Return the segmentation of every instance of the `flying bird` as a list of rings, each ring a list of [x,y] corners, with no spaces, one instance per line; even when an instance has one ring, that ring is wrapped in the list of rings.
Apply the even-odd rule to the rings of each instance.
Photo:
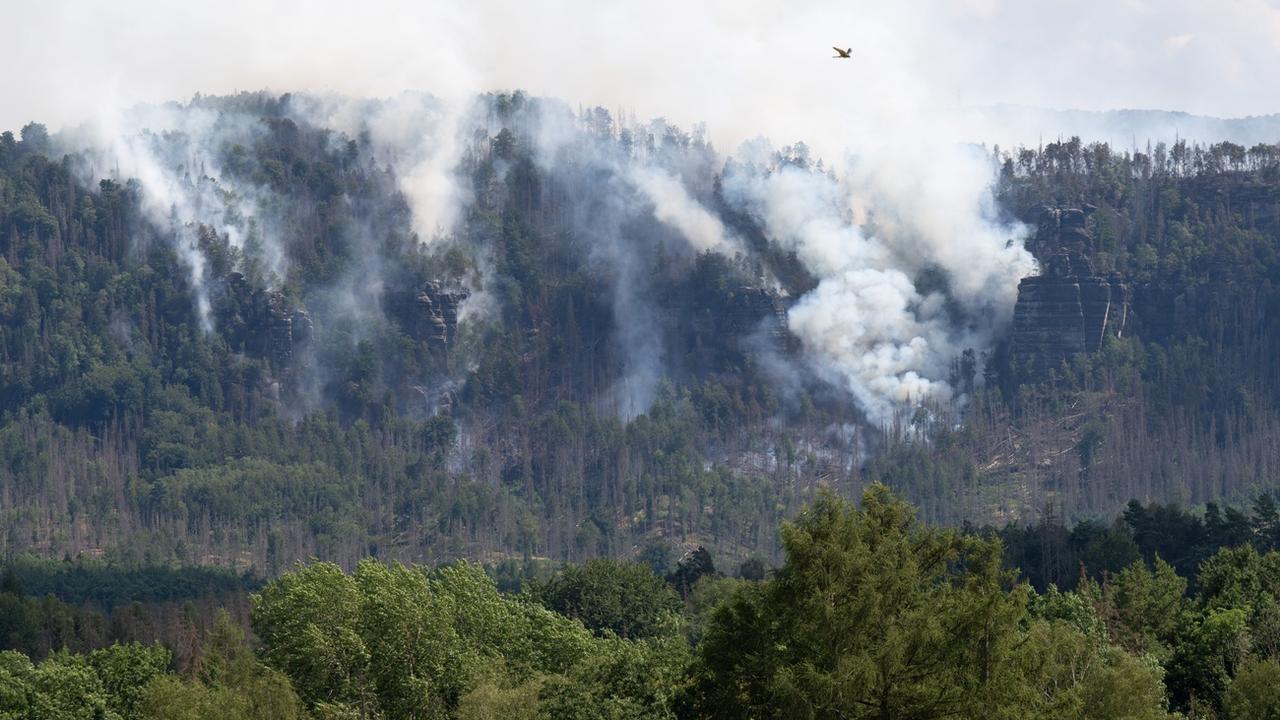
[[[832,58],[843,59],[850,59],[851,57],[852,48],[845,49],[841,49],[833,46],[833,48],[837,54]]]

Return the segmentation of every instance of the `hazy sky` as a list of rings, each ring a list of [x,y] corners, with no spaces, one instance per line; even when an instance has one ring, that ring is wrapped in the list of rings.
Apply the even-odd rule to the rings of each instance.
[[[0,56],[6,66],[0,88],[0,128],[15,128],[35,118],[55,128],[86,120],[110,107],[240,90],[312,90],[383,96],[410,88],[448,95],[518,87],[580,103],[632,110],[642,119],[660,115],[682,123],[705,120],[715,138],[733,142],[762,133],[781,140],[911,130],[901,119],[927,123],[931,113],[957,107],[1004,103],[1079,109],[1158,108],[1221,116],[1274,113],[1280,108],[1280,0],[987,0],[774,2],[767,0],[605,2],[601,0],[412,2],[265,2],[261,0],[202,2],[0,0]],[[830,45],[853,46],[854,60],[832,60]]]

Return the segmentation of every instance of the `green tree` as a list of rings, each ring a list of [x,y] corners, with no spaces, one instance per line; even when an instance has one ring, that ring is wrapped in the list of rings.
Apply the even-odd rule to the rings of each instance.
[[[1108,645],[1104,626],[1086,599],[1052,590],[1042,599],[1033,599],[1000,565],[1000,543],[951,530],[929,529],[916,521],[912,509],[881,484],[867,488],[859,510],[828,493],[782,530],[786,564],[764,583],[747,583],[713,615],[695,662],[689,696],[691,713],[705,717],[897,718],[1164,717],[1160,670]]]
[[[689,662],[689,646],[682,637],[666,637],[637,641],[627,641],[617,638],[605,638],[595,642],[592,654],[565,674],[547,678],[539,692],[540,716],[549,720],[656,720],[674,717],[672,706]]]
[[[1280,512],[1273,497],[1267,493],[1262,493],[1255,500],[1253,507],[1253,515],[1251,521],[1255,544],[1263,551],[1267,551],[1280,549]]]
[[[499,676],[486,678],[460,700],[457,716],[458,720],[489,720],[500,717],[504,720],[535,720],[540,717],[539,694],[542,683],[541,677],[514,684]]]
[[[311,704],[348,704],[363,711],[371,708],[373,700],[372,682],[368,671],[369,651],[360,632],[362,602],[356,582],[333,564],[315,563],[284,575],[253,596],[252,628],[264,644],[264,661],[288,676],[304,700]]]
[[[598,634],[608,631],[624,638],[649,637],[669,632],[675,627],[674,617],[680,611],[680,601],[660,577],[656,576],[650,568],[638,563],[608,559],[594,559],[582,565],[568,565],[538,593],[541,600],[551,610],[582,621],[585,626]]]
[[[880,484],[865,491],[861,510],[825,494],[782,532],[787,563],[768,582],[745,589],[712,617],[695,675],[693,707],[707,717],[843,717],[928,718],[1008,712],[1014,699],[1009,655],[1025,606],[1025,590],[1010,591],[1011,576],[1000,569],[999,543],[923,527],[915,520],[913,510]]]
[[[1184,597],[1188,582],[1176,574],[1172,566],[1157,557],[1153,568],[1149,569],[1143,561],[1136,560],[1104,585],[1102,601],[1110,626],[1112,638],[1125,649],[1138,654],[1151,653],[1166,659],[1171,644],[1188,608]]]
[[[397,565],[389,567],[373,561],[363,561],[354,576],[361,596],[359,631],[369,652],[368,672],[376,691],[379,706],[388,718],[445,718],[455,709],[460,699],[468,690],[482,662],[481,655],[463,642],[452,620],[459,611],[454,598],[435,591],[421,571]]]
[[[112,710],[127,719],[139,717],[138,708],[145,689],[152,680],[167,673],[173,655],[161,645],[144,646],[136,642],[123,645],[114,645],[88,654],[88,662],[100,679]]]
[[[85,656],[59,651],[52,654],[38,665],[33,665],[24,655],[11,651],[0,652],[0,718],[16,720],[122,720],[122,716],[111,707],[111,698]]]
[[[544,675],[567,673],[587,661],[597,643],[581,624],[524,599],[502,596],[481,568],[461,563],[431,571],[365,560],[350,577],[333,565],[317,564],[301,568],[269,584],[256,599],[252,624],[266,646],[263,657],[294,680],[313,712],[338,716],[353,713],[396,719],[451,717],[463,707],[463,699],[473,695],[470,706],[474,712],[478,703],[496,701]]]
[[[1026,632],[1024,642],[1017,655],[1022,668],[1022,678],[1025,701],[1022,711],[1010,715],[1044,720],[1106,718],[1154,719],[1168,717],[1164,710],[1164,691],[1158,666],[1144,663],[1123,651],[1097,647],[1090,638],[1062,622],[1036,621]],[[979,711],[968,717],[984,717]]]
[[[1177,707],[1187,708],[1198,705],[1220,707],[1226,690],[1236,670],[1246,658],[1250,648],[1250,641],[1246,610],[1237,608],[1224,610],[1211,610],[1199,623],[1189,624],[1184,630],[1169,662],[1166,680],[1169,696]]]
[[[1280,663],[1273,659],[1249,663],[1238,673],[1223,698],[1223,710],[1227,720],[1280,720]]]
[[[691,644],[697,645],[705,633],[707,627],[716,610],[733,596],[740,586],[751,581],[733,578],[709,576],[703,578],[697,582],[685,603],[684,613],[686,622],[686,634]]]

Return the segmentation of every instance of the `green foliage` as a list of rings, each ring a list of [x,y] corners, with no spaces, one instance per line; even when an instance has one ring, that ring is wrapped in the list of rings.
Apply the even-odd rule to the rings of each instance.
[[[562,676],[548,678],[539,691],[540,717],[557,720],[564,718],[588,720],[659,719],[674,718],[673,705],[682,686],[682,677],[689,660],[689,649],[683,638],[669,637],[633,642],[608,637],[595,643],[591,654]]]
[[[1161,717],[1159,675],[1131,668],[1119,654],[1110,666],[1103,657],[1109,650],[1068,620],[1038,620],[1027,626],[1027,594],[1000,568],[998,543],[949,531],[930,530],[918,524],[910,507],[878,485],[864,493],[862,509],[855,509],[831,496],[823,497],[782,532],[788,561],[768,582],[743,588],[716,613],[708,627],[694,675],[692,703],[697,715],[709,717],[966,717],[1087,716],[1101,710],[1117,712],[1116,717]],[[1040,604],[1043,614],[1069,614],[1055,595]],[[1126,680],[1144,689],[1124,698]],[[1103,667],[1091,676],[1076,671],[1083,665]]]
[[[1250,546],[1222,549],[1202,564],[1194,593],[1170,563],[1137,561],[1096,581],[1086,575],[1074,593],[1050,586],[1038,594],[1001,565],[1002,547],[994,537],[923,525],[906,503],[878,484],[867,489],[859,509],[828,493],[783,529],[786,562],[765,580],[730,579],[708,572],[696,582],[683,605],[647,566],[603,560],[572,567],[515,595],[501,593],[488,573],[464,562],[428,569],[365,560],[350,574],[327,562],[297,567],[264,586],[253,599],[252,624],[262,648],[255,653],[227,612],[214,617],[197,652],[179,655],[157,645],[119,644],[86,653],[54,652],[36,665],[19,653],[0,653],[0,718],[474,718],[875,717],[1044,718],[1165,718],[1169,706],[1192,717],[1266,717],[1274,704],[1276,592],[1273,581],[1280,552],[1259,553]],[[548,607],[553,600],[602,622],[597,632]],[[1,595],[26,601],[16,572],[0,579]],[[654,629],[628,639],[611,627]]]
[[[333,565],[318,563],[285,575],[265,587],[255,598],[253,629],[266,647],[264,661],[289,676],[302,698],[312,704],[327,702],[349,703],[358,706],[368,703],[372,694],[371,679],[368,675],[369,652],[358,630],[362,602],[354,579]]]
[[[619,556],[657,535],[741,556],[776,552],[775,524],[807,501],[818,467],[804,465],[793,436],[772,421],[790,410],[752,349],[762,321],[774,322],[781,311],[769,265],[800,292],[811,283],[788,250],[771,247],[751,218],[734,214],[735,232],[750,236],[758,253],[737,258],[678,252],[671,229],[645,210],[627,223],[626,235],[653,252],[642,290],[676,309],[657,338],[679,382],[667,388],[645,415],[622,422],[615,399],[631,359],[612,338],[628,329],[615,314],[615,279],[587,259],[594,239],[565,219],[586,212],[603,183],[570,186],[538,160],[534,134],[551,104],[506,94],[483,98],[498,125],[463,140],[458,171],[474,200],[449,236],[419,243],[408,203],[369,137],[315,126],[299,108],[314,100],[249,93],[193,100],[185,110],[210,120],[212,141],[201,152],[220,169],[216,177],[185,166],[200,133],[151,133],[144,138],[163,166],[190,179],[208,215],[237,225],[238,236],[200,221],[156,217],[139,180],[85,179],[93,156],[53,141],[38,125],[0,142],[0,471],[0,553],[101,554],[129,565],[221,564],[273,577],[296,560],[315,557],[351,566],[365,555],[404,560],[490,557],[491,551],[554,559]],[[610,161],[597,172],[650,155],[682,168],[698,201],[729,211],[716,182],[720,162],[704,139],[660,123],[654,146],[597,108],[584,113],[575,148]],[[709,460],[718,446],[788,458],[776,474],[739,471]],[[850,403],[805,398],[802,421],[814,428],[857,420]],[[457,291],[466,287],[486,309],[458,318]],[[201,254],[202,276],[193,278],[185,252]]]
[[[456,717],[460,720],[489,720],[493,718],[501,718],[511,720],[535,720],[540,717],[539,694],[541,687],[541,679],[533,678],[512,686],[505,684],[503,679],[484,679],[478,682],[475,688],[460,700]]]
[[[300,704],[287,680],[279,675],[268,675],[252,680],[247,687],[221,684],[209,685],[196,682],[185,682],[170,674],[158,678],[146,686],[140,706],[142,711],[141,717],[151,720],[299,720],[305,717]]]
[[[643,217],[624,228],[652,266],[636,265],[663,309],[659,342],[673,371],[647,412],[622,422],[613,406],[629,360],[610,339],[620,331],[611,279],[583,261],[579,194],[537,163],[529,129],[547,107],[520,94],[486,97],[495,129],[467,141],[459,173],[471,179],[475,202],[453,237],[418,243],[405,200],[364,137],[345,137],[296,119],[288,99],[254,94],[192,102],[254,128],[213,150],[221,170],[260,200],[240,246],[206,226],[156,227],[136,180],[82,184],[83,156],[52,157],[48,130],[35,123],[0,138],[0,551],[14,567],[0,587],[0,643],[30,656],[0,655],[0,717],[391,717],[422,716],[667,717],[682,704],[713,716],[927,715],[1153,718],[1161,713],[1161,676],[1177,711],[1265,714],[1280,641],[1280,513],[1265,492],[1248,512],[1216,502],[1264,489],[1280,389],[1271,359],[1278,356],[1277,149],[1179,145],[1132,153],[1070,139],[1001,159],[1000,211],[1026,218],[1035,206],[1092,203],[1093,267],[1125,277],[1133,324],[1094,355],[1076,359],[1046,382],[1021,386],[1007,348],[957,357],[953,384],[973,397],[962,419],[945,408],[917,409],[861,468],[865,446],[828,437],[859,419],[849,403],[802,382],[784,390],[750,350],[772,310],[763,286],[776,282],[799,298],[815,281],[749,217],[726,207],[710,146],[671,127],[633,134],[599,108],[582,113],[579,146],[624,162],[638,153],[688,173],[682,180],[751,250],[740,258],[669,253],[670,229]],[[712,562],[777,556],[774,528],[827,485],[847,494],[878,480],[916,501],[922,518],[955,522],[1049,511],[1040,527],[1005,527],[1002,553],[1040,595],[1000,569],[1001,546],[988,536],[929,529],[876,485],[857,511],[826,497],[783,533],[788,563],[768,580],[764,562],[741,564],[742,583],[719,578]],[[471,565],[428,570],[361,560],[507,559],[501,587],[529,584],[561,559],[630,555],[643,542],[642,566],[606,562],[568,567],[531,598],[506,596]],[[495,305],[442,346],[419,294],[433,282],[480,289]],[[209,623],[208,604],[236,599],[302,557],[333,560],[286,572],[259,594],[253,614],[261,660],[226,621]],[[190,240],[205,257],[212,329],[198,316],[192,278],[175,249]],[[1118,503],[1131,496],[1205,504],[1203,512],[1132,502],[1113,523]],[[123,642],[165,626],[172,652]],[[808,149],[793,145],[773,161],[809,168]],[[270,233],[289,238],[278,267],[263,249]],[[204,603],[156,618],[154,604]],[[370,267],[387,268],[373,289],[360,287]],[[701,548],[676,563],[673,544]],[[230,192],[206,177],[212,198]]]
[[[559,575],[537,591],[537,596],[549,609],[566,616],[580,620],[587,628],[598,634],[611,633],[623,638],[641,638],[670,633],[675,625],[674,617],[680,608],[679,600],[666,583],[646,566],[637,563],[597,558],[582,565],[569,565],[562,569]]]
[[[1164,710],[1165,701],[1159,666],[1115,649],[1097,646],[1096,640],[1064,620],[1035,620],[1027,629],[1014,660],[1021,675],[1021,687],[1016,689],[1026,704],[1021,707],[1002,708],[987,715],[980,709],[970,711],[972,717],[992,717],[997,716],[1043,718],[1110,718],[1153,719],[1170,717]]]
[[[728,600],[745,585],[755,581],[723,577],[707,576],[698,581],[694,586],[685,603],[684,614],[686,622],[685,633],[691,644],[696,645],[701,641],[716,610]]]
[[[157,676],[148,684],[134,686],[136,693],[140,689],[139,717],[157,720],[214,720],[218,718],[237,720],[300,720],[305,717],[301,702],[286,676],[262,664],[247,643],[243,632],[223,610],[215,619],[214,626],[201,655],[197,677],[186,681],[171,675]]]
[[[665,706],[683,668],[682,654],[688,651],[681,639],[640,644],[616,638],[594,639],[580,624],[527,601],[499,594],[492,580],[480,569],[460,563],[432,572],[365,561],[350,577],[331,565],[313,564],[271,582],[255,600],[254,629],[267,647],[263,658],[291,678],[305,701],[318,710],[375,712],[387,718],[448,717],[510,702],[512,697],[561,697],[562,689],[586,686],[604,702],[633,707]]]
[[[31,555],[21,555],[12,558],[5,568],[25,595],[37,597],[51,594],[63,601],[74,604],[94,603],[109,607],[136,602],[150,602],[236,594],[256,589],[261,581],[251,576],[238,574],[226,568],[189,566],[173,567],[161,565],[129,566],[80,557],[71,562],[38,558]]]
[[[1168,666],[1167,684],[1170,697],[1178,706],[1190,707],[1198,702],[1219,708],[1225,692],[1237,667],[1245,660],[1249,649],[1247,614],[1243,609],[1212,610],[1185,628]]]
[[[1223,707],[1225,717],[1229,720],[1275,720],[1280,717],[1280,662],[1271,659],[1247,664],[1236,676],[1224,698]]]
[[[1102,590],[1102,603],[1112,624],[1112,635],[1121,646],[1136,654],[1149,654],[1162,658],[1168,658],[1168,648],[1175,641],[1177,630],[1186,621],[1184,616],[1188,609],[1184,595],[1188,586],[1186,580],[1177,575],[1172,566],[1157,557],[1154,568],[1150,569],[1142,561],[1136,561],[1118,574]]]
[[[160,492],[174,514],[185,515],[207,512],[219,520],[233,520],[253,524],[260,523],[274,517],[330,513],[339,517],[355,514],[356,488],[350,480],[344,480],[331,468],[318,463],[283,465],[257,459],[244,459],[223,465],[196,469],[184,469],[159,481]]]
[[[101,681],[85,657],[63,652],[54,654],[34,667],[24,655],[10,651],[0,652],[0,693],[0,717],[15,720],[121,720],[121,716],[110,707],[111,701]]]
[[[168,672],[172,654],[164,647],[157,645],[148,647],[135,643],[125,645],[115,645],[94,651],[88,655],[88,662],[98,676],[111,709],[123,718],[129,719],[139,717],[143,694],[150,682]]]

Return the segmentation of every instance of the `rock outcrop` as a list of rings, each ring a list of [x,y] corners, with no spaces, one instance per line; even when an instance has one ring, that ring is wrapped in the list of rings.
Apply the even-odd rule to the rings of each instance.
[[[775,291],[763,287],[741,286],[734,295],[734,303],[721,319],[725,330],[737,334],[749,333],[755,330],[765,318],[770,318],[774,321],[770,329],[771,333],[781,336],[787,331],[786,307],[782,297]]]
[[[419,307],[422,335],[433,347],[444,349],[452,345],[456,338],[459,306],[470,295],[464,291],[451,292],[443,290],[439,282],[431,282],[417,296],[417,303]]]
[[[278,369],[288,368],[293,361],[295,349],[310,339],[313,327],[309,314],[304,310],[295,307],[284,293],[277,291],[267,292],[268,351],[273,364]]]
[[[284,371],[292,364],[297,349],[311,338],[313,328],[312,320],[306,311],[296,306],[288,296],[277,290],[254,289],[241,273],[233,272],[226,277],[225,295],[220,301],[218,327],[231,346],[250,354],[268,358],[277,372]]]
[[[1079,208],[1054,208],[1041,206],[1035,209],[1036,217],[1032,218],[1038,227],[1037,233],[1029,244],[1033,253],[1039,257],[1044,255],[1065,252],[1075,255],[1087,256],[1093,252],[1093,239],[1087,228],[1088,218],[1097,210],[1094,206],[1086,204]]]
[[[1085,256],[1092,246],[1092,238],[1086,228],[1087,208],[1045,209],[1041,217],[1040,230],[1034,242],[1041,248],[1052,247],[1059,251],[1046,262],[1043,275],[1025,278],[1020,283],[1014,319],[1010,354],[1016,366],[1038,378],[1077,354],[1097,352],[1107,336],[1121,337],[1126,331],[1129,321],[1131,299],[1128,287],[1118,275],[1103,277],[1094,274]]]
[[[466,291],[445,289],[441,283],[433,281],[410,293],[401,292],[388,295],[385,301],[388,312],[399,320],[408,335],[419,341],[426,341],[433,350],[442,351],[449,349],[456,341],[459,309],[461,304],[469,295]]]

